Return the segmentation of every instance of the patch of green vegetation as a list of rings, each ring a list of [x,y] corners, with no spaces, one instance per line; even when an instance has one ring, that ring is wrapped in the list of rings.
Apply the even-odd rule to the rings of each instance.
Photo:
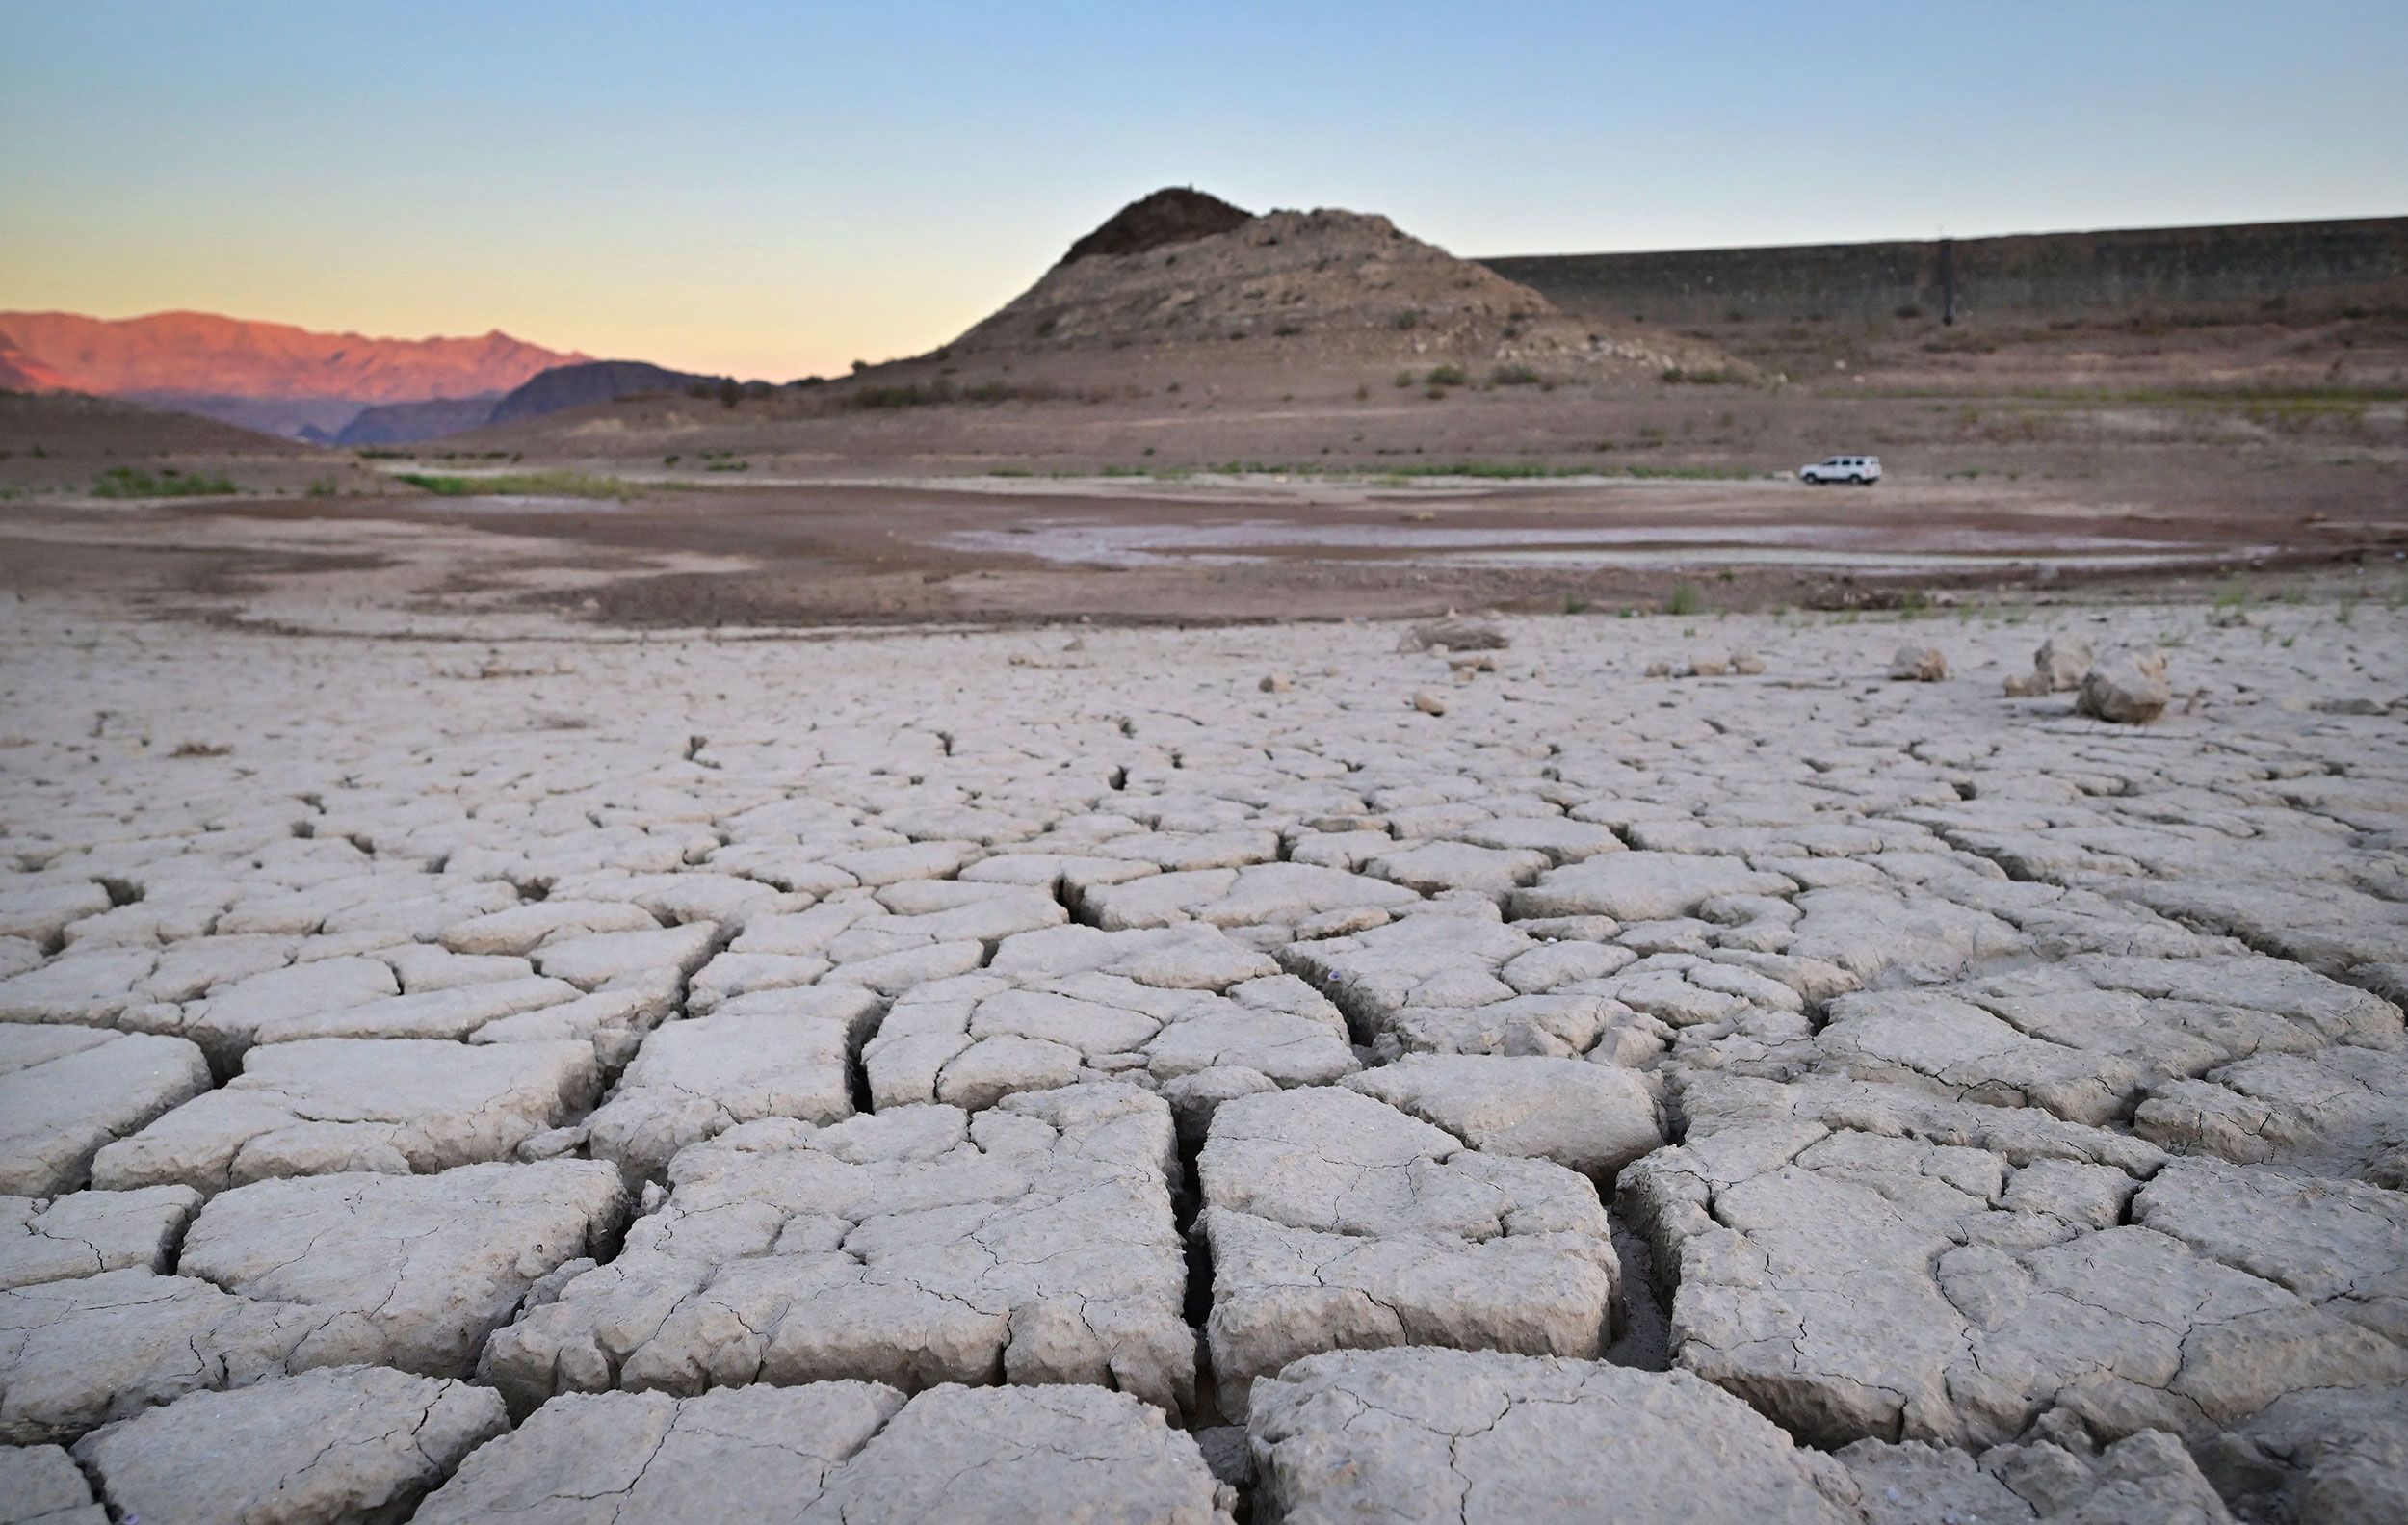
[[[2213,601],[2213,608],[2220,610],[2237,610],[2245,608],[2249,601],[2249,588],[2245,578],[2236,576],[2223,585],[2219,590]]]
[[[242,490],[224,477],[184,472],[165,466],[156,474],[131,467],[112,467],[100,473],[92,487],[93,496],[116,499],[234,495]]]
[[[339,483],[334,477],[326,476],[312,479],[306,488],[306,495],[312,497],[333,497],[339,492]]]
[[[1563,602],[1563,613],[1567,615],[1579,615],[1584,613],[1589,606],[1587,600],[1567,594]]]
[[[399,473],[395,479],[435,495],[449,497],[486,496],[543,496],[627,500],[643,495],[641,486],[618,479],[564,470],[554,470],[474,476],[411,473]]]
[[[1504,364],[1496,367],[1490,374],[1490,384],[1498,386],[1533,385],[1542,382],[1542,377],[1534,368],[1525,364]]]
[[[1427,374],[1426,382],[1433,388],[1461,386],[1467,383],[1468,376],[1458,365],[1447,364],[1435,367]]]
[[[709,472],[743,472],[749,470],[749,461],[743,460],[720,460],[707,462],[705,470]]]
[[[1693,584],[1683,582],[1675,585],[1666,606],[1666,613],[1678,617],[1693,615],[1703,606],[1699,591]]]

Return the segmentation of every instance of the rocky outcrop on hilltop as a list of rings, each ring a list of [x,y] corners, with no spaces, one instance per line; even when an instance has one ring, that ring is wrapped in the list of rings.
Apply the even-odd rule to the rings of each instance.
[[[1257,341],[1280,369],[1378,365],[1454,365],[1529,381],[1584,378],[1624,370],[1723,364],[1729,358],[1693,340],[1639,329],[1615,330],[1568,315],[1535,292],[1405,233],[1384,217],[1339,210],[1276,211],[1229,223],[1240,210],[1194,192],[1163,192],[1134,204],[1080,242],[1031,289],[946,348],[953,359],[1008,354],[1034,358],[1086,352],[1211,348],[1226,355],[1233,342]]]
[[[1072,245],[1060,264],[1067,265],[1091,256],[1131,254],[1231,231],[1246,223],[1253,215],[1214,196],[1184,187],[1163,189],[1129,204],[1103,224]]]

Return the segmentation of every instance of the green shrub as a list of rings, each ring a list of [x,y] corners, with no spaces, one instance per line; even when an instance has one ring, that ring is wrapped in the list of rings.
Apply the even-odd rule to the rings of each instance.
[[[435,495],[449,497],[488,496],[547,496],[625,500],[642,495],[641,487],[622,480],[564,470],[499,474],[480,477],[420,473],[401,473],[395,479]]]

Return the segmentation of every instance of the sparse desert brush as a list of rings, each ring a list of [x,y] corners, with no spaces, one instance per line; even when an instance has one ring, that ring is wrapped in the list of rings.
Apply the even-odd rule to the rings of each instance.
[[[1500,364],[1490,373],[1491,385],[1504,386],[1539,384],[1543,379],[1535,369],[1526,364]]]
[[[1393,327],[1400,331],[1406,331],[1416,329],[1422,321],[1423,314],[1420,308],[1408,308],[1398,312],[1392,320]]]
[[[1666,607],[1666,613],[1676,617],[1695,615],[1703,605],[1698,589],[1692,584],[1684,582],[1675,585],[1670,594]]]
[[[844,407],[863,410],[881,410],[939,406],[955,403],[997,404],[1011,401],[1050,401],[1066,395],[1058,387],[1043,382],[1014,383],[996,379],[962,387],[943,378],[929,383],[914,382],[868,387],[857,390],[845,399]]]
[[[1446,364],[1433,368],[1426,378],[1432,388],[1467,385],[1468,378],[1460,366]]]
[[[196,473],[188,474],[171,467],[164,467],[156,474],[130,467],[112,467],[100,473],[92,490],[95,497],[125,499],[135,498],[234,495],[241,490],[227,478]]]
[[[1415,379],[1412,372],[1408,370],[1399,371],[1394,380],[1393,385],[1400,389],[1409,388],[1414,384]]]

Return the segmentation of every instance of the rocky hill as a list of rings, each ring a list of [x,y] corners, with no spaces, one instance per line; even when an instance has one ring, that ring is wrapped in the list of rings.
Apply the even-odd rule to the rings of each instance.
[[[1027,292],[947,346],[941,357],[951,359],[1203,351],[1221,368],[1248,357],[1276,372],[1451,365],[1570,380],[1725,362],[1727,356],[1679,335],[1572,317],[1538,293],[1405,233],[1384,217],[1339,210],[1276,211],[1255,217],[1197,192],[1160,192],[1125,209],[1086,237]]]
[[[508,393],[494,404],[485,421],[500,424],[534,418],[578,407],[649,393],[682,393],[697,387],[718,389],[728,379],[677,371],[646,362],[627,360],[597,360],[549,369]]]
[[[487,422],[498,397],[488,394],[474,397],[371,406],[361,409],[325,441],[341,446],[372,446],[418,442],[478,427]]]

